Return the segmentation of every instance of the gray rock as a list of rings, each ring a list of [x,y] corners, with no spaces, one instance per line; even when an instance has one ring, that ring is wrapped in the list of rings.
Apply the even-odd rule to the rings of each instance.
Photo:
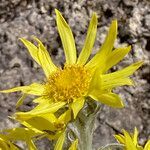
[[[118,31],[118,39],[114,47],[121,46],[125,43],[132,45],[132,51],[124,60],[111,70],[120,69],[140,59],[144,60],[145,63],[141,69],[135,73],[133,77],[137,86],[133,87],[124,87],[116,89],[115,92],[119,93],[123,98],[127,106],[121,110],[114,109],[104,106],[99,114],[96,123],[97,127],[95,131],[93,143],[95,148],[102,146],[115,141],[112,134],[119,132],[124,128],[132,132],[136,125],[140,132],[140,141],[142,145],[150,136],[150,93],[150,77],[149,79],[150,71],[150,12],[150,4],[149,0],[125,0],[121,1],[117,0],[87,0],[71,0],[73,1],[65,0],[61,1],[57,0],[40,0],[36,1],[20,0],[1,0],[0,3],[0,90],[22,85],[27,85],[33,82],[44,80],[44,75],[41,69],[33,60],[18,38],[23,37],[30,39],[32,35],[34,35],[41,39],[49,51],[54,62],[59,66],[64,63],[65,60],[60,39],[56,28],[54,8],[56,8],[60,10],[70,25],[73,31],[77,45],[78,53],[81,51],[84,41],[89,21],[93,11],[97,12],[98,18],[98,30],[97,37],[92,54],[95,54],[104,40],[106,34],[111,21],[116,18],[119,26]],[[15,125],[15,123],[10,121],[6,116],[11,115],[15,112],[15,104],[21,93],[13,93],[11,94],[0,94],[0,128],[2,129]],[[32,107],[32,105],[27,99],[22,109],[28,109]],[[43,147],[40,142],[41,149],[47,149]]]

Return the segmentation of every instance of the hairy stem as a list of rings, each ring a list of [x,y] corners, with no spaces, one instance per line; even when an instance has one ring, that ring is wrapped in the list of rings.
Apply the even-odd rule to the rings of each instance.
[[[70,127],[71,131],[77,136],[75,137],[79,139],[79,150],[92,150],[93,131],[94,131],[95,120],[99,109],[100,109],[100,107],[96,102],[88,100],[87,105],[85,107],[87,108],[83,108],[78,115],[78,116],[75,121]]]

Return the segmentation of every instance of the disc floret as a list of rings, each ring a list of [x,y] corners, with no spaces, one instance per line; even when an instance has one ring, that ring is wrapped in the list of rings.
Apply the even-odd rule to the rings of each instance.
[[[91,78],[91,76],[90,71],[86,69],[82,66],[74,65],[65,65],[63,69],[59,69],[54,73],[50,76],[46,84],[45,85],[45,91],[46,95],[53,99],[56,102],[61,101],[65,101],[68,103],[72,102],[74,98],[75,99],[76,99],[82,96],[85,96],[88,90]]]

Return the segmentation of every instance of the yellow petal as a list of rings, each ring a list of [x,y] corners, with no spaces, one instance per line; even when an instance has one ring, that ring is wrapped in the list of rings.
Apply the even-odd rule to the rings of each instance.
[[[117,20],[113,20],[110,26],[109,31],[104,42],[101,47],[99,53],[104,53],[106,57],[112,50],[114,45],[114,43],[115,42],[117,35],[117,28],[118,24],[117,26]]]
[[[46,103],[52,103],[50,102],[54,103],[53,102],[51,99],[44,96],[40,96],[42,97],[39,97],[33,100],[34,103],[39,103],[37,104]]]
[[[58,118],[52,113],[48,113],[44,114],[39,114],[38,116],[43,118],[47,120],[53,124],[53,123],[58,122]]]
[[[137,145],[136,148],[136,150],[143,150],[145,149],[141,146]]]
[[[30,54],[35,61],[41,66],[41,64],[38,57],[38,48],[33,44],[29,41],[23,38],[20,38],[20,39],[27,48]]]
[[[124,130],[123,131],[125,139],[125,145],[127,150],[137,150],[136,147],[133,142],[131,137],[130,137],[129,133]]]
[[[133,137],[134,146],[135,145],[139,144],[138,143],[138,131],[136,127],[135,127]]]
[[[148,140],[144,148],[144,150],[150,150],[150,140]]]
[[[117,78],[121,78],[119,79],[124,78],[125,78],[133,74],[143,63],[143,61],[139,61],[139,62],[134,63],[127,67],[121,70],[108,74],[105,75],[105,77],[111,77],[112,80]]]
[[[9,93],[13,92],[22,91],[24,93],[34,95],[40,96],[44,94],[44,89],[45,91],[44,85],[38,83],[34,83],[28,86],[24,86],[16,87],[11,89],[5,90],[0,91],[2,93]]]
[[[71,145],[69,149],[70,150],[77,150],[78,143],[78,139],[76,139]]]
[[[27,95],[25,94],[23,94],[19,100],[18,100],[16,104],[16,108],[20,107],[23,103],[23,102]]]
[[[133,74],[133,73],[144,63],[140,61],[140,62],[135,63],[121,70],[111,73],[99,76],[100,79],[101,77],[101,83],[96,83],[99,84],[100,84],[101,88],[101,89],[105,90],[106,89],[113,88],[118,86],[127,85],[133,85],[133,81],[129,78],[127,77]]]
[[[38,43],[38,51],[37,55],[38,53],[38,58],[42,68],[43,68],[44,71],[47,78],[49,78],[50,74],[51,74],[57,70],[57,68],[52,61],[50,56],[48,52],[42,43],[38,38],[34,37],[34,38]]]
[[[33,117],[29,119],[22,123],[24,125],[29,128],[34,128],[41,131],[55,131],[56,129],[53,124],[53,120],[50,121],[47,117],[41,116],[36,116],[34,117]],[[51,115],[50,113],[49,115]]]
[[[40,131],[47,133],[50,137],[50,138],[54,139],[52,138],[57,138],[59,133],[63,132],[66,126],[65,125],[69,122],[71,118],[70,116],[71,116],[69,111],[67,111],[58,118],[53,114],[52,113],[42,114],[39,115],[31,118],[23,122],[21,122],[23,125],[29,128]],[[42,121],[42,125],[41,123]]]
[[[84,65],[88,59],[90,55],[94,44],[97,31],[97,17],[95,12],[92,16],[92,19],[91,19],[87,34],[85,42],[82,50],[77,61],[77,64],[82,65]]]
[[[123,59],[128,52],[129,54],[130,49],[131,51],[131,46],[126,47],[118,48],[112,51],[112,52],[107,59],[106,64],[104,64],[103,71],[104,72],[105,72],[111,68],[112,66],[116,65],[119,61]]]
[[[62,150],[63,149],[63,145],[65,140],[65,133],[62,133],[62,134],[58,139],[55,146],[54,150]]]
[[[48,135],[50,139],[54,139],[58,138],[59,134],[64,131],[64,130],[66,126],[65,126],[71,119],[71,115],[70,110],[69,110],[64,113],[58,118],[56,118],[56,116],[54,114],[50,113],[45,114],[41,114],[34,116],[27,120],[23,122],[20,123],[27,127],[33,130],[33,129],[42,132],[48,133]],[[41,123],[42,121],[42,125]],[[60,130],[61,128],[61,132]],[[60,126],[61,125],[63,126]]]
[[[66,111],[58,118],[58,122],[62,123],[60,122],[62,122],[66,124],[68,124],[68,123],[71,119],[71,112],[72,111],[68,110]]]
[[[133,85],[134,84],[132,80],[128,78],[123,78],[121,79],[116,77],[116,78],[112,80],[111,77],[107,77],[109,78],[105,77],[105,75],[101,77],[101,84],[98,86],[101,86],[101,90],[105,90],[114,88],[119,86],[128,85]],[[97,84],[99,84],[98,82]]]
[[[85,99],[86,98],[82,97],[77,99],[71,104],[71,108],[73,112],[74,120],[76,118],[79,112],[83,107],[84,105]]]
[[[103,67],[103,66],[105,63],[107,59],[112,51],[115,40],[117,36],[117,20],[113,20],[115,21],[112,21],[109,31],[105,40],[103,44],[98,52],[86,65],[87,68],[91,69],[95,68],[99,68]]]
[[[126,85],[133,85],[133,81],[131,79],[127,78],[118,78],[118,76],[116,76],[116,79],[113,75],[112,77],[110,72],[110,74],[102,75],[99,73],[99,70],[96,70],[91,81],[89,89],[89,92],[94,91],[99,91],[99,93],[102,93],[103,91],[110,90],[115,87]]]
[[[97,69],[94,73],[92,77],[92,79],[90,83],[89,92],[96,91],[101,91],[102,86],[101,85],[102,80],[101,82],[101,76],[100,69]]]
[[[31,139],[33,137],[37,135],[39,135],[39,133],[37,133],[34,131],[30,129],[18,127],[19,128],[6,129],[5,132],[7,132],[7,138],[10,140],[16,141],[19,140],[25,140],[26,142],[27,139]]]
[[[19,150],[19,148],[17,148],[12,142],[11,143],[7,137],[7,135],[4,135],[0,134],[0,150]]]
[[[43,69],[47,77],[49,77],[49,76],[54,70],[55,72],[57,68],[53,63],[50,57],[48,52],[40,40],[35,37],[34,38],[38,43],[39,44],[38,47],[37,47],[29,41],[25,39],[21,38],[20,40],[22,41],[29,51],[30,54],[33,58]]]
[[[56,17],[57,15],[56,21],[59,34],[60,35],[64,50],[66,58],[66,64],[75,64],[76,62],[76,50],[74,38],[71,30],[69,26],[61,14],[57,9],[55,9]]]
[[[124,107],[124,105],[121,99],[118,95],[113,93],[103,94],[99,94],[99,92],[95,93],[97,92],[92,92],[94,93],[90,93],[89,96],[95,100],[96,100],[102,103],[115,108],[120,108]]]
[[[121,134],[117,134],[119,135],[114,135],[114,136],[117,140],[119,143],[124,144],[125,144],[125,139],[123,135]]]
[[[19,120],[26,120],[31,118],[37,115],[40,115],[50,113],[55,113],[55,112],[66,104],[65,102],[52,103],[44,102],[46,103],[41,103],[33,109],[31,111],[25,112],[19,112],[15,113],[16,119]]]
[[[10,149],[8,147],[12,144],[8,141],[5,140],[7,139],[4,139],[0,134],[0,150],[6,149],[6,150]]]
[[[8,129],[4,131],[7,132],[7,136],[9,140],[16,141],[21,140],[25,141],[27,145],[30,150],[37,150],[37,149],[32,140],[32,138],[36,137],[34,136],[38,136],[41,134],[30,129],[24,128],[14,128],[12,129]]]
[[[30,141],[27,141],[28,149],[31,150],[38,150],[35,145],[33,141],[32,140],[28,140]]]
[[[50,141],[52,140],[56,140],[54,141],[58,140],[58,139],[64,131],[60,132],[57,132],[54,134],[53,135],[48,133],[46,136]],[[48,132],[49,132],[49,131],[48,130]]]

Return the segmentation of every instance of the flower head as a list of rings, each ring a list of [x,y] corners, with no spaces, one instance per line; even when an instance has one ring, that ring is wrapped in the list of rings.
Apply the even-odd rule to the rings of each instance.
[[[138,143],[138,131],[136,127],[134,130],[134,133],[132,134],[128,133],[127,131],[123,130],[123,134],[121,134],[115,135],[115,137],[118,141],[120,143],[124,145],[125,146],[125,150],[150,150],[150,140],[148,140],[144,147],[140,146]]]
[[[67,102],[68,104],[74,101],[74,99],[76,99],[83,96],[86,96],[89,86],[91,78],[91,76],[90,71],[83,67],[75,64],[76,65],[65,65],[63,69],[59,69],[48,78],[48,80],[45,85],[45,95],[49,96],[49,98],[52,98],[55,102],[62,101]]]
[[[110,68],[115,65],[131,50],[131,46],[114,49],[114,43],[117,36],[117,20],[112,21],[108,34],[103,44],[100,49],[97,53],[92,59],[88,61],[90,55],[93,47],[96,35],[97,29],[97,17],[95,13],[92,16],[83,48],[77,59],[76,50],[74,38],[71,30],[69,26],[61,14],[57,9],[56,11],[57,20],[56,18],[58,31],[61,39],[64,50],[66,61],[63,68],[58,67],[52,62],[51,58],[46,49],[42,43],[38,38],[34,37],[34,39],[38,44],[37,46],[27,40],[23,38],[21,40],[27,48],[35,61],[42,67],[44,72],[46,76],[46,81],[44,84],[34,83],[30,85],[26,86],[17,87],[12,89],[2,91],[0,92],[6,93],[10,92],[21,91],[25,94],[30,94],[35,95],[40,97],[33,101],[39,104],[34,110],[23,114],[23,117],[40,113],[54,113],[63,107],[67,107],[72,110],[74,118],[75,118],[84,105],[86,97],[90,97],[95,100],[112,107],[122,108],[124,105],[120,97],[116,94],[112,92],[112,89],[119,86],[128,85],[133,85],[133,81],[128,77],[133,74],[142,64],[142,62],[137,62],[119,71],[111,73],[106,73]],[[23,103],[24,94],[16,105],[18,106]]]

